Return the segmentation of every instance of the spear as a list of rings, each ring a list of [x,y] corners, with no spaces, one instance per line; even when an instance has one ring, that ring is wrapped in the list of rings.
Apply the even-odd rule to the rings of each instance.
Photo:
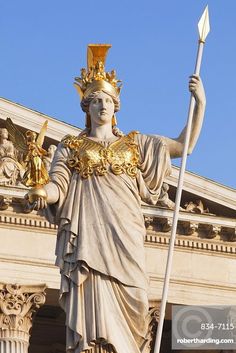
[[[170,243],[168,253],[162,296],[162,300],[160,310],[160,315],[157,332],[156,340],[154,349],[154,353],[159,353],[163,328],[164,319],[169,286],[175,242],[178,219],[179,216],[180,204],[183,186],[184,176],[186,165],[187,155],[191,131],[194,108],[195,104],[195,100],[192,94],[191,96],[188,113],[188,116],[186,128],[186,133],[183,150],[180,170],[178,183],[175,202],[175,208],[173,218],[173,222],[170,239]],[[194,74],[199,75],[200,71],[204,44],[207,36],[210,30],[208,9],[207,5],[198,24],[199,37],[199,41],[196,61]]]

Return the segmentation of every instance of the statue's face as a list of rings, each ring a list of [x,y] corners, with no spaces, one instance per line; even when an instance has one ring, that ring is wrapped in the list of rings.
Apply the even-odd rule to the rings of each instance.
[[[55,152],[57,147],[54,145],[50,145],[48,149],[48,152],[49,156],[53,156]]]
[[[35,143],[37,136],[38,135],[34,132],[29,130],[26,132],[27,141],[30,143]]]
[[[114,103],[112,98],[107,94],[101,91],[97,93],[97,94],[90,103],[89,107],[89,111],[91,119],[91,124],[102,125],[112,122],[112,118],[114,114]]]
[[[5,139],[8,139],[8,132],[6,128],[1,128],[0,131],[0,136]]]

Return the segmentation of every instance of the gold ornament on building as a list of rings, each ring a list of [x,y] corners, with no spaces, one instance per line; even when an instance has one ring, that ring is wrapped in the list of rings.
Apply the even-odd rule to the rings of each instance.
[[[108,72],[105,71],[105,64],[107,53],[111,45],[109,44],[89,44],[87,51],[87,70],[84,68],[81,69],[81,76],[75,78],[75,82],[74,84],[80,96],[81,100],[89,95],[94,92],[104,90],[117,98],[119,96],[121,88],[121,81],[117,79],[115,70]]]

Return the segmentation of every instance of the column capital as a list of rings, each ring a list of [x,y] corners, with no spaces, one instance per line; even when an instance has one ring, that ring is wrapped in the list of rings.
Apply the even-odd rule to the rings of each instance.
[[[12,352],[11,348],[6,350],[4,347],[14,347],[18,345],[21,347],[17,351],[23,353],[27,352],[30,334],[29,333],[32,326],[32,321],[33,315],[39,307],[45,303],[46,294],[45,294],[46,284],[38,285],[28,285],[10,284],[0,283],[0,345],[4,352]],[[10,342],[7,346],[6,342]]]

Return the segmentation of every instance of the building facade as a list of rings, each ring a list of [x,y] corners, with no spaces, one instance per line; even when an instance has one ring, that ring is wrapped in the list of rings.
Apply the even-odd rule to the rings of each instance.
[[[21,182],[24,169],[21,164],[19,151],[14,150],[5,129],[5,120],[10,117],[20,131],[32,130],[38,132],[46,119],[49,123],[44,146],[49,152],[49,158],[45,162],[49,169],[53,154],[54,148],[65,134],[77,135],[80,130],[72,126],[2,98],[0,98],[0,128],[2,133],[0,143],[0,317],[0,353],[21,353],[61,353],[65,351],[65,316],[58,304],[60,281],[59,269],[55,267],[56,226],[49,223],[40,211],[27,212],[24,199],[27,189]],[[162,345],[162,352],[171,352],[170,343],[171,308],[173,304],[196,305],[236,305],[236,274],[235,267],[236,239],[236,190],[224,186],[200,176],[186,172],[176,242]],[[153,323],[151,334],[155,334],[156,325],[161,297],[173,213],[174,201],[178,176],[178,168],[174,167],[172,174],[165,182],[160,200],[156,206],[142,205],[147,232],[145,242],[147,270],[150,278],[149,293],[150,308],[153,308]]]

